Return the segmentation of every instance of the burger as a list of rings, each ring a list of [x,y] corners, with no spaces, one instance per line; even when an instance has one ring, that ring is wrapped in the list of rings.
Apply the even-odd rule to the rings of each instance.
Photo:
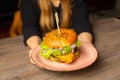
[[[71,63],[76,60],[79,56],[81,54],[77,51],[77,47],[81,46],[80,45],[80,41],[77,39],[77,35],[76,32],[72,29],[60,28],[58,32],[58,29],[55,29],[48,33],[44,36],[42,41],[40,45],[41,49],[40,52],[40,56],[41,56],[46,59],[62,63]]]

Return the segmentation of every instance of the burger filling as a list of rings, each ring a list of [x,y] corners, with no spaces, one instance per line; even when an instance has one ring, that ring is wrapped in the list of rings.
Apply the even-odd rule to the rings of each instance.
[[[56,60],[57,60],[56,56],[60,56],[67,55],[69,53],[74,53],[77,49],[76,48],[80,46],[80,42],[78,39],[75,43],[69,46],[65,46],[61,48],[53,48],[49,47],[46,45],[45,44],[43,40],[42,43],[40,45],[41,49],[40,54],[41,56],[47,59],[51,57],[51,56],[56,58]]]

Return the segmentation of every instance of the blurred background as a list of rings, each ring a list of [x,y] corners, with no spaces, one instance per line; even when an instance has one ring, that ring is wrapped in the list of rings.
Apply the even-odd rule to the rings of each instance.
[[[86,0],[90,14],[90,17],[93,21],[96,20],[107,18],[116,17],[120,17],[120,0]],[[18,8],[18,4],[19,0],[0,0],[0,39],[10,37],[14,37],[10,35],[10,30],[12,26],[14,20],[15,12],[19,10]]]

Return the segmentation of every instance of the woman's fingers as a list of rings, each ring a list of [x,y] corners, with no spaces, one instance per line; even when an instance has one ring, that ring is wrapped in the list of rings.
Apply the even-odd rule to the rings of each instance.
[[[30,60],[32,64],[35,64],[34,61],[33,62],[31,55],[33,50],[32,48],[29,52],[29,54]]]

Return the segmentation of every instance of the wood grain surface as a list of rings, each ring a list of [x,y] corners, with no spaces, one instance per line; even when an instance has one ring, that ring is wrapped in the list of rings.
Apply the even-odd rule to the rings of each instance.
[[[94,45],[98,52],[98,57],[95,63],[88,67],[81,70],[68,72],[57,72],[53,71],[45,70],[34,65],[30,63],[29,56],[28,57],[29,48],[23,45],[23,36],[19,36],[14,38],[10,38],[0,39],[0,80],[120,80],[120,21],[113,18],[111,19],[100,20],[98,21],[92,22],[95,39]]]

